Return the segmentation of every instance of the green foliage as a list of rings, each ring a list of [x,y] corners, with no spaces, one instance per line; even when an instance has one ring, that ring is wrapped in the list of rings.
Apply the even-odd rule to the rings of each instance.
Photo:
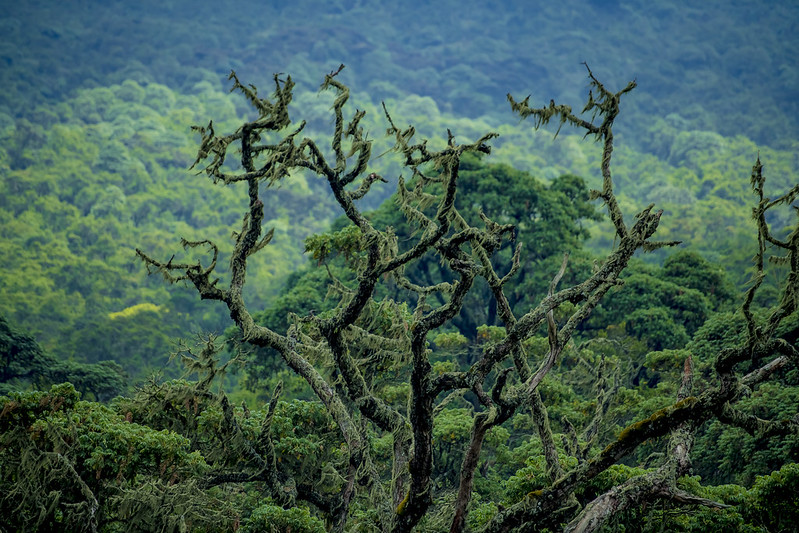
[[[74,325],[75,329],[64,334],[64,345],[60,351],[74,354],[79,360],[92,363],[112,356],[124,364],[124,370],[128,375],[142,379],[152,373],[162,371],[165,367],[170,354],[174,351],[178,338],[187,332],[181,322],[185,323],[185,317],[173,315],[166,310],[141,307],[148,304],[141,304],[124,310],[106,315],[98,313],[88,313],[76,321]]]
[[[717,265],[710,262],[695,251],[681,250],[671,255],[664,261],[660,276],[664,280],[673,282],[678,285],[699,291],[712,302],[714,310],[719,310],[735,301],[736,297],[735,287],[729,279],[721,265]]]
[[[748,521],[769,531],[783,531],[795,526],[799,521],[799,463],[788,463],[780,469],[767,476],[759,476],[749,493],[749,500],[742,502],[741,511]]]
[[[493,257],[500,271],[511,270],[514,245],[521,245],[527,257],[518,274],[510,283],[511,306],[518,308],[531,305],[544,295],[541,287],[546,287],[559,266],[562,251],[577,250],[588,236],[582,221],[597,219],[599,215],[588,201],[588,191],[582,178],[565,174],[547,184],[529,173],[518,171],[506,165],[485,163],[476,157],[468,156],[461,161],[456,205],[470,224],[481,225],[480,216],[484,214],[497,223],[518,225],[518,234],[513,242],[503,244]],[[340,218],[333,226],[335,231],[311,237],[306,242],[306,249],[317,262],[326,261],[333,251],[344,260],[338,264],[331,260],[331,265],[351,263],[357,259],[359,229]],[[468,295],[468,303],[454,323],[460,333],[468,338],[483,338],[477,328],[483,324],[496,328],[496,309],[485,305],[490,299],[488,287],[478,281],[479,289]],[[397,237],[400,254],[418,229],[409,224],[394,204],[400,200],[396,195],[367,216],[377,227],[390,228]],[[305,274],[288,278],[285,298],[290,298],[297,287],[304,301],[317,302],[322,300],[327,287],[316,283],[328,277],[317,268],[308,270]],[[405,273],[413,283],[431,284],[452,280],[430,255],[408,267]],[[279,300],[263,315],[265,325],[276,326],[286,323],[270,319],[277,314],[286,316],[288,309],[283,306],[285,300]],[[578,267],[570,269],[567,282],[578,278],[586,271],[586,264],[578,258]],[[388,289],[388,295],[399,301],[405,294],[400,288]],[[346,282],[349,278],[338,269],[334,276]],[[316,294],[305,292],[308,286],[316,287]],[[302,311],[309,307],[302,302],[297,302]],[[315,310],[330,308],[320,304]]]
[[[469,343],[469,339],[457,332],[452,332],[450,333],[441,333],[434,337],[433,341],[437,348],[444,350],[458,350],[466,347]]]
[[[207,470],[207,464],[199,452],[191,451],[188,439],[169,431],[159,431],[132,422],[104,405],[79,400],[79,395],[70,384],[53,386],[48,392],[16,393],[0,399],[0,461],[5,466],[0,472],[0,511],[14,530],[56,530],[89,531],[104,526],[123,531],[165,527],[164,531],[179,531],[178,517],[165,502],[191,498],[176,507],[185,509],[181,522],[220,531],[233,519],[228,509],[212,497],[201,492],[191,480]],[[216,506],[217,512],[203,513],[202,508],[209,505]],[[145,496],[160,491],[161,498],[149,498]]]
[[[457,485],[463,453],[471,438],[473,417],[470,409],[460,408],[447,408],[442,410],[436,415],[433,433],[433,440],[435,445],[434,474],[439,485],[443,487]],[[485,493],[483,489],[491,489],[487,492],[499,490],[500,481],[496,476],[495,463],[504,464],[508,458],[508,449],[507,445],[510,437],[510,432],[502,426],[491,428],[486,436],[483,445],[485,461],[482,474],[476,482],[479,492]]]
[[[480,211],[499,224],[512,223],[516,225],[519,239],[525,246],[527,259],[534,262],[578,247],[587,236],[587,231],[582,226],[582,221],[600,218],[590,201],[586,184],[582,178],[572,175],[561,175],[547,184],[529,173],[522,172],[505,165],[485,165],[474,159],[465,159],[459,177],[459,193],[466,218],[476,225]]]
[[[128,419],[158,430],[174,432],[190,440],[192,449],[197,450],[213,468],[238,468],[242,460],[242,451],[248,447],[259,446],[266,410],[235,409],[234,417],[239,431],[233,429],[218,396],[209,393],[211,381],[219,378],[217,370],[197,381],[172,380],[161,383],[152,381],[137,391],[133,397],[117,399],[114,408]],[[280,468],[293,472],[297,483],[313,483],[317,490],[332,492],[339,490],[340,479],[335,471],[342,461],[341,437],[322,403],[294,400],[289,402],[277,402],[269,426],[275,460]]]
[[[124,391],[126,387],[124,372],[120,366],[112,361],[105,361],[89,364],[80,364],[73,361],[62,361],[44,352],[31,336],[16,330],[8,323],[4,317],[0,316],[0,393],[24,389],[30,386],[41,388],[57,383],[70,382],[84,395],[89,394],[99,401],[107,401]]]
[[[541,495],[542,489],[550,485],[551,481],[547,469],[547,464],[543,455],[531,456],[526,460],[527,466],[520,469],[505,482],[505,496],[504,501],[511,504],[521,501],[524,497],[529,495],[535,498]],[[560,455],[559,459],[564,468],[570,468],[576,466],[577,462],[577,458]]]
[[[633,311],[656,308],[660,309],[664,316],[684,328],[682,343],[688,340],[686,335],[691,335],[698,327],[702,325],[709,315],[709,302],[701,292],[695,289],[684,287],[668,281],[662,281],[653,276],[646,274],[633,274],[624,280],[624,286],[617,292],[611,295],[603,309],[611,317],[620,318],[629,316]]]
[[[749,533],[759,533],[763,531],[758,525],[744,518],[742,511],[748,503],[748,496],[746,488],[736,485],[703,486],[700,482],[700,476],[682,477],[678,482],[678,487],[692,494],[732,506],[725,509],[713,509],[697,506],[687,512],[679,513],[670,512],[666,505],[662,513],[653,512],[647,517],[647,521],[653,529],[659,525],[678,531],[697,533],[714,530],[723,531],[739,531]]]
[[[760,533],[768,531],[790,531],[797,522],[797,483],[799,479],[798,463],[789,463],[767,476],[759,476],[750,489],[737,485],[723,485],[713,486],[701,485],[699,476],[685,477],[678,480],[678,486],[687,492],[729,506],[722,509],[714,509],[698,506],[680,510],[665,502],[651,506],[642,511],[626,512],[614,517],[612,531],[659,531],[663,530],[690,533],[703,533],[709,531],[737,531],[747,533]],[[635,470],[615,465],[600,476],[608,480],[613,476],[620,482],[633,474]]]
[[[757,475],[777,470],[788,461],[799,462],[799,436],[792,434],[769,438],[759,435],[751,435],[739,428],[726,426],[716,422],[711,422],[696,436],[695,472],[712,484],[733,483],[750,487],[755,481]],[[741,409],[762,419],[777,420],[787,420],[795,415],[795,407],[799,402],[799,387],[773,383],[766,383],[757,388],[749,397],[741,401]]]
[[[627,320],[626,324],[627,330],[630,334],[644,341],[653,349],[658,350],[678,348],[685,345],[689,338],[683,326],[673,321],[669,315],[668,309],[663,307],[655,307],[647,309],[638,309],[624,316]]]
[[[284,509],[278,506],[266,504],[255,508],[250,517],[244,521],[241,531],[245,533],[280,533],[284,532],[301,533],[326,533],[327,529],[322,521],[310,515],[309,509],[300,507],[293,507],[289,509]]]
[[[615,327],[624,327],[627,333],[644,342],[653,350],[669,350],[684,347],[693,335],[713,314],[715,310],[729,309],[734,301],[732,285],[724,271],[694,252],[680,251],[668,257],[662,267],[658,268],[638,263],[631,267],[622,287],[611,294],[588,321],[589,329]]]
[[[763,533],[765,530],[750,521],[744,519],[742,511],[750,500],[745,488],[735,485],[703,486],[698,476],[680,478],[677,482],[678,488],[692,494],[730,506],[723,509],[707,508],[699,505],[680,508],[668,502],[657,502],[643,509],[621,513],[614,516],[609,527],[605,527],[601,531],[633,531],[654,532],[663,530],[688,533],[701,533],[709,531],[739,531],[745,533]]]
[[[500,341],[505,338],[505,329],[497,326],[492,326],[482,325],[477,327],[477,336],[478,342],[487,343],[495,343]]]
[[[595,497],[604,493],[612,488],[625,482],[632,478],[647,473],[649,470],[639,467],[632,467],[622,464],[616,464],[601,473],[584,486],[580,497],[586,501],[590,501]]]
[[[79,400],[80,395],[71,384],[60,384],[52,387],[49,392],[37,391],[26,393],[15,392],[8,396],[3,396],[3,408],[2,427],[5,432],[13,429],[18,426],[27,428],[38,418],[50,412],[57,412],[62,409],[68,410],[73,408]]]
[[[313,235],[309,237],[305,240],[305,252],[311,254],[311,258],[320,264],[325,262],[331,254],[337,254],[342,256],[347,264],[357,266],[353,262],[356,258],[356,254],[362,251],[364,245],[360,229],[355,226],[347,226],[341,230],[336,232]]]
[[[322,475],[320,471],[339,464],[343,459],[341,438],[328,412],[320,402],[307,402],[296,400],[289,403],[280,403],[276,410],[273,431],[277,461],[287,464],[288,469],[316,480]],[[318,487],[331,492],[336,492],[342,479],[334,476],[325,478],[323,486]]]
[[[433,440],[436,455],[434,463],[437,477],[444,476],[450,485],[456,483],[459,470],[459,466],[462,459],[463,452],[469,441],[472,425],[472,415],[468,409],[443,409],[436,418],[434,427]]]
[[[14,323],[25,324],[47,352],[59,358],[91,363],[114,357],[136,379],[163,366],[174,339],[199,327],[221,330],[226,316],[217,310],[200,309],[197,300],[168,290],[133,267],[133,242],[164,253],[169,245],[167,235],[174,231],[190,239],[197,233],[226,236],[239,217],[240,202],[225,188],[209,193],[202,180],[188,173],[194,141],[189,127],[211,113],[223,124],[236,117],[236,111],[213,85],[203,84],[193,96],[178,94],[164,86],[129,81],[119,85],[83,90],[62,103],[40,104],[41,111],[53,110],[53,120],[42,126],[24,122],[9,134],[4,148],[11,159],[0,188],[0,265],[5,273],[0,283],[0,297],[5,303],[4,314]],[[316,208],[330,201],[315,198],[315,187],[299,179],[266,198],[270,224],[275,227],[275,240],[259,262],[258,287],[248,296],[261,301],[278,293],[279,283],[301,259],[290,243],[324,227],[325,219]],[[288,212],[306,212],[302,225],[287,225]],[[178,195],[172,187],[179,182],[184,187]],[[229,253],[231,244],[221,250]]]
[[[35,382],[46,378],[46,373],[49,366],[56,362],[53,358],[47,358],[33,338],[13,329],[4,317],[0,316],[0,364],[0,382],[5,386],[14,386],[8,381],[24,379]]]
[[[497,504],[491,501],[483,503],[476,503],[473,509],[470,510],[469,517],[469,527],[476,530],[487,525],[488,521],[496,515],[498,508]]]
[[[291,273],[280,295],[274,299],[271,306],[257,315],[256,317],[259,322],[278,331],[285,331],[290,323],[289,318],[290,312],[302,316],[312,313],[323,313],[332,309],[335,304],[334,299],[327,299],[328,288],[331,283],[330,275],[326,269],[306,269]],[[344,269],[336,265],[330,265],[330,272],[338,279],[346,279],[346,274]]]
[[[671,350],[665,350],[648,352],[645,357],[644,365],[647,371],[649,381],[655,384],[663,382],[670,382],[675,383],[680,378],[683,371],[686,360],[694,355],[688,350],[683,349]]]

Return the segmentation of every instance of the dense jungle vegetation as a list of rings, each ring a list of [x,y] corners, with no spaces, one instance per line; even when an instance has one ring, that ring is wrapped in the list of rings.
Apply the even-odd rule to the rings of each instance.
[[[0,365],[0,531],[177,531],[378,531],[551,530],[790,531],[799,520],[799,456],[796,285],[796,200],[799,163],[799,68],[795,61],[799,7],[786,2],[704,2],[700,8],[669,1],[505,2],[503,8],[447,1],[394,5],[368,0],[284,3],[237,2],[235,8],[207,2],[23,2],[7,6],[0,20]],[[271,116],[257,102],[279,102],[289,74],[294,84],[286,111],[292,119],[256,140],[313,139],[321,155],[302,164],[280,159],[286,174],[262,176],[256,201],[219,176],[250,171],[231,144],[228,163],[215,169],[213,141],[251,121]],[[563,291],[594,278],[626,244],[613,205],[629,233],[658,209],[656,241],[683,243],[629,256],[602,300],[566,301],[547,309],[553,277]],[[218,244],[220,288],[237,286],[236,256],[247,260],[242,296],[255,329],[192,277],[168,285],[177,265],[210,260],[205,246],[179,251],[181,239]],[[470,237],[382,273],[355,318],[345,312],[369,275],[375,227],[385,256],[401,257],[446,218],[443,240],[469,228]],[[607,115],[601,95],[617,94],[635,76],[638,87],[624,95],[614,132],[612,202],[602,173],[606,135],[573,122],[591,88],[594,106],[580,116],[598,126]],[[349,213],[318,159],[345,163],[365,193]],[[551,353],[555,360],[531,389],[529,405],[507,399]],[[267,247],[241,256],[242,240],[254,226],[273,231]],[[424,371],[446,392],[424,407],[414,376]],[[631,434],[635,445],[593,475],[584,470]],[[290,354],[313,362],[338,404],[326,404],[312,376]],[[346,152],[335,147],[337,108],[346,126],[357,109],[365,113],[344,136]],[[542,322],[522,335],[514,323],[538,308]],[[457,173],[457,194],[448,208],[434,182],[452,183]],[[458,312],[420,334],[419,326],[457,303]],[[759,191],[788,205],[771,205],[753,221]],[[431,154],[458,152],[455,164],[413,147],[425,137]],[[512,275],[498,297],[489,272]],[[492,266],[473,276],[471,265],[486,252]],[[690,427],[672,421],[689,401]],[[680,442],[690,450],[690,469],[677,459]],[[520,102],[532,91],[529,106],[508,106],[506,93]],[[506,346],[508,358],[483,363]],[[350,333],[325,328],[340,319]],[[789,244],[782,252],[765,249],[776,241]],[[569,475],[580,482],[560,493]],[[666,429],[650,430],[662,415]]]

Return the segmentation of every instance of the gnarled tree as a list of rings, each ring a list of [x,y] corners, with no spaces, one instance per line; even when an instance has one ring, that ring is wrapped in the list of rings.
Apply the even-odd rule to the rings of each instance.
[[[614,193],[611,164],[614,147],[613,127],[623,97],[635,88],[635,81],[614,93],[588,72],[592,91],[581,114],[553,101],[540,109],[508,97],[514,113],[534,120],[536,129],[553,121],[582,130],[602,145],[602,188],[590,194],[603,202],[616,235],[615,248],[582,282],[559,289],[559,282],[570,265],[567,253],[544,299],[522,313],[512,310],[504,289],[517,272],[524,252],[517,243],[510,268],[500,272],[491,257],[505,241],[515,242],[516,228],[482,215],[482,226],[470,225],[456,207],[459,163],[467,152],[489,153],[493,132],[461,145],[449,130],[446,146],[438,150],[416,139],[414,127],[400,128],[384,106],[388,132],[410,176],[398,178],[397,207],[417,230],[412,243],[399,243],[391,227],[376,227],[356,204],[381,177],[370,169],[372,143],[363,132],[361,110],[344,119],[350,90],[336,79],[341,69],[325,76],[321,91],[334,91],[334,130],[328,147],[302,136],[304,121],[297,124],[288,117],[294,82],[274,76],[275,90],[271,98],[261,98],[254,87],[243,85],[232,72],[233,89],[244,95],[259,115],[231,134],[219,135],[211,123],[198,129],[203,137],[196,162],[215,183],[246,189],[249,200],[230,260],[230,280],[226,287],[215,276],[219,248],[211,241],[183,242],[185,247],[208,247],[211,258],[206,264],[160,260],[137,250],[151,272],[160,272],[171,282],[185,280],[193,284],[201,298],[224,302],[245,343],[275,350],[292,370],[303,377],[332,417],[343,439],[345,460],[336,470],[341,481],[332,492],[295,479],[275,458],[267,425],[259,445],[247,448],[240,472],[218,472],[207,479],[207,485],[260,480],[274,500],[289,505],[298,498],[307,501],[328,519],[335,531],[345,531],[352,502],[367,499],[377,511],[375,528],[388,531],[411,531],[431,510],[434,499],[433,466],[435,413],[450,401],[465,394],[474,399],[472,431],[461,462],[459,483],[449,519],[452,532],[465,531],[482,446],[489,431],[520,411],[531,413],[546,458],[548,486],[495,513],[486,531],[535,530],[562,526],[571,531],[595,531],[615,512],[658,500],[694,505],[723,506],[678,488],[677,479],[689,472],[693,430],[713,417],[763,435],[798,431],[797,420],[769,422],[736,410],[735,400],[780,369],[799,361],[799,350],[775,335],[779,323],[796,309],[799,286],[799,231],[795,228],[784,240],[771,235],[764,219],[767,211],[796,200],[799,186],[773,201],[764,197],[760,162],[753,169],[752,184],[760,200],[755,212],[759,235],[756,276],[743,307],[749,333],[745,344],[718,354],[715,385],[695,391],[690,358],[686,363],[675,403],[628,427],[609,443],[596,442],[597,427],[607,409],[612,385],[600,386],[595,418],[569,449],[578,460],[575,466],[559,457],[547,410],[538,389],[579,326],[612,288],[620,284],[620,275],[635,253],[675,244],[653,240],[662,214],[651,205],[626,220]],[[270,243],[272,232],[263,229],[265,189],[296,172],[308,172],[328,181],[331,192],[351,224],[341,236],[357,276],[355,284],[340,282],[330,270],[330,289],[338,304],[331,312],[290,317],[285,332],[258,325],[242,296],[249,257]],[[505,333],[499,341],[484,345],[476,361],[466,367],[436,372],[430,360],[430,336],[458,315],[477,278],[485,279]],[[668,451],[660,467],[627,479],[581,507],[574,493],[647,440],[668,436]],[[764,323],[758,323],[749,308],[763,276],[767,246],[782,250],[790,272],[782,298]],[[427,255],[435,256],[451,274],[451,281],[423,286],[406,278],[405,267]],[[390,481],[382,478],[369,445],[370,435],[390,435],[393,449]],[[409,294],[410,313],[400,302],[377,298],[379,284],[395,284]],[[384,384],[392,380],[410,382],[405,403],[386,397]],[[530,351],[525,341],[545,329],[546,349]],[[745,360],[753,362],[745,376],[735,372]],[[234,432],[235,417],[228,405],[225,417]],[[238,160],[227,161],[235,147]]]

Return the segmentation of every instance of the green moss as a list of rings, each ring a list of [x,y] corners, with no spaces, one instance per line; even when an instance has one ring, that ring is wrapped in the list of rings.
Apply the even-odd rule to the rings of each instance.
[[[409,500],[410,494],[410,490],[406,495],[404,499],[401,501],[397,507],[396,512],[397,515],[402,516],[405,512],[407,504]]]
[[[647,418],[632,424],[620,432],[617,441],[620,442],[626,440],[632,435],[646,429],[650,425],[660,419],[682,409],[691,408],[698,401],[696,397],[690,396],[672,405],[661,409],[655,412]]]

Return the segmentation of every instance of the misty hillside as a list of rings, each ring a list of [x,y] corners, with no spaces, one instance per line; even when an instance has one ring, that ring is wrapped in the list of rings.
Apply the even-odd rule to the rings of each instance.
[[[0,21],[0,76],[4,89],[0,101],[1,229],[3,234],[0,291],[5,316],[38,335],[48,348],[66,356],[101,358],[103,353],[81,354],[82,331],[122,327],[111,315],[144,303],[159,305],[165,339],[189,328],[222,329],[227,318],[146,276],[132,249],[173,250],[179,238],[215,238],[224,247],[238,224],[240,198],[189,173],[199,139],[189,126],[203,124],[231,125],[249,113],[244,99],[228,93],[227,74],[234,68],[242,80],[270,92],[273,73],[288,73],[299,84],[293,107],[298,118],[309,120],[308,133],[322,139],[331,130],[330,99],[315,92],[324,74],[346,63],[341,79],[353,88],[352,106],[367,110],[366,123],[378,146],[388,147],[380,102],[385,100],[395,119],[442,143],[448,127],[463,140],[497,130],[493,159],[550,180],[564,173],[578,174],[596,188],[599,147],[565,128],[553,141],[553,131],[536,132],[510,115],[507,92],[543,105],[551,99],[579,108],[587,97],[586,61],[601,81],[617,91],[634,77],[639,87],[626,98],[618,126],[617,178],[620,198],[633,208],[654,202],[667,211],[661,231],[666,238],[686,241],[712,259],[726,263],[736,281],[744,280],[754,236],[744,214],[751,203],[747,175],[759,151],[774,190],[786,190],[797,171],[799,69],[796,64],[798,6],[782,2],[704,2],[700,9],[671,2],[505,2],[500,10],[479,2],[422,2],[412,5],[371,1],[301,2],[279,5],[245,1],[232,6],[211,2],[31,2],[7,5]],[[279,292],[287,274],[302,263],[302,238],[323,230],[337,214],[323,184],[297,175],[265,198],[277,238],[260,260],[250,297],[260,305]],[[393,192],[401,166],[389,155],[371,162],[391,183],[375,190],[367,205],[374,208]],[[590,247],[607,251],[613,238],[595,231]],[[150,347],[153,353],[165,350],[165,340]],[[100,344],[96,352],[122,349]]]

